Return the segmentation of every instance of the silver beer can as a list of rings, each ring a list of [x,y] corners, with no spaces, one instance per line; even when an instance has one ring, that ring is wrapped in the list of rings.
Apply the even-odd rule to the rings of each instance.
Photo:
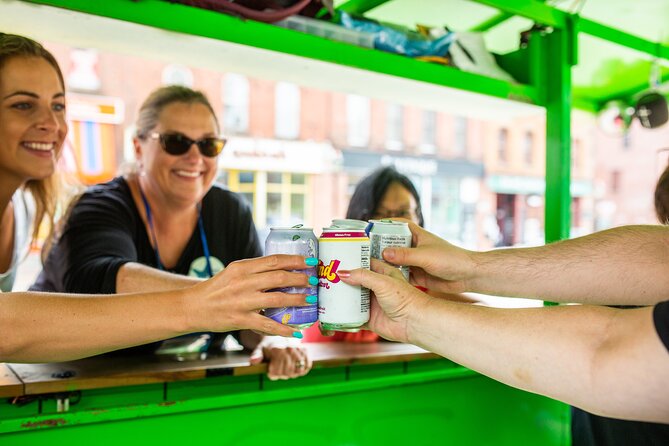
[[[318,241],[311,228],[306,228],[298,225],[290,228],[271,228],[265,243],[265,254],[287,254],[308,257],[319,258],[318,249]],[[264,310],[265,315],[280,323],[299,329],[307,328],[318,320],[318,305],[317,303],[306,306],[298,307],[269,308]],[[272,291],[278,291],[297,294],[318,295],[318,286],[280,288]],[[316,277],[318,267],[312,267],[296,272],[303,272],[312,277]]]
[[[382,220],[370,220],[366,230],[370,240],[371,259],[372,258],[384,261],[382,254],[385,249],[389,247],[411,247],[412,239],[412,234],[407,223],[384,219]],[[409,279],[410,270],[408,266],[398,266],[407,282]]]

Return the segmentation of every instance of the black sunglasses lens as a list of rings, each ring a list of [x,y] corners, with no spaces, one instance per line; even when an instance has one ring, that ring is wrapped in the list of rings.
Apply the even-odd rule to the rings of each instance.
[[[180,134],[166,134],[161,136],[161,141],[164,149],[168,154],[175,155],[181,155],[187,152],[190,148],[194,141]]]
[[[200,152],[205,156],[210,157],[214,157],[221,153],[224,145],[225,144],[223,140],[216,138],[205,138],[197,142]]]
[[[194,141],[187,137],[181,134],[165,134],[160,137],[164,149],[168,154],[175,155],[181,155],[189,151],[193,143],[197,144],[199,151],[203,156],[214,157],[220,154],[225,144],[224,140],[216,138],[204,138],[198,141]]]

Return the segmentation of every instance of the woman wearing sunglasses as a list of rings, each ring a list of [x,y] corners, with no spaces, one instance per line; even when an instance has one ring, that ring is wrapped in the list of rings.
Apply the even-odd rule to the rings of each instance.
[[[234,261],[262,256],[262,252],[249,207],[240,196],[214,184],[217,173],[217,160],[226,142],[219,137],[219,125],[210,103],[202,93],[180,86],[168,86],[156,90],[145,100],[138,113],[134,143],[137,163],[135,172],[89,188],[72,209],[58,241],[52,249],[34,289],[87,293],[118,293],[167,290],[191,285],[216,274]],[[252,361],[268,360],[270,378],[285,379],[304,375],[310,370],[311,362],[303,349],[272,338],[265,339],[249,330],[236,334],[242,345],[253,350]],[[163,351],[169,346],[196,352],[219,348],[225,335],[203,333],[198,337],[184,338],[162,345]],[[151,353],[161,346],[157,343],[134,349],[134,353]]]
[[[55,58],[37,42],[21,36],[0,33],[0,328],[0,362],[37,362],[70,360],[202,330],[225,331],[247,328],[284,336],[302,335],[257,313],[260,308],[306,304],[304,296],[287,296],[276,293],[261,293],[266,289],[287,286],[305,286],[307,279],[303,274],[276,271],[306,268],[305,259],[297,256],[276,256],[237,262],[215,277],[191,287],[159,292],[128,294],[121,296],[89,296],[28,292],[11,292],[17,267],[42,221],[52,222],[55,208],[56,195],[52,186],[57,162],[67,132],[65,91],[63,77]],[[85,275],[70,280],[87,280]]]

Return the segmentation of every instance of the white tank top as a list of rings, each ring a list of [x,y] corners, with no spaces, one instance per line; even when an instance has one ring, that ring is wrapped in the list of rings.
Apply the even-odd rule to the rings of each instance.
[[[29,251],[29,247],[35,211],[34,201],[29,193],[20,189],[15,192],[12,198],[14,210],[14,248],[11,263],[7,271],[0,273],[0,292],[7,292],[12,290],[18,265],[27,255]]]

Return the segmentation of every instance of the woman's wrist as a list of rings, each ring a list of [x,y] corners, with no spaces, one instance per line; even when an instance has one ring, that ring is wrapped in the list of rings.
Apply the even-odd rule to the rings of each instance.
[[[185,288],[181,288],[171,291],[174,295],[174,299],[175,316],[177,329],[186,333],[205,331],[212,331],[212,324],[207,323],[208,317],[217,313],[208,308],[209,301],[206,297],[207,292],[203,283],[197,285]]]

